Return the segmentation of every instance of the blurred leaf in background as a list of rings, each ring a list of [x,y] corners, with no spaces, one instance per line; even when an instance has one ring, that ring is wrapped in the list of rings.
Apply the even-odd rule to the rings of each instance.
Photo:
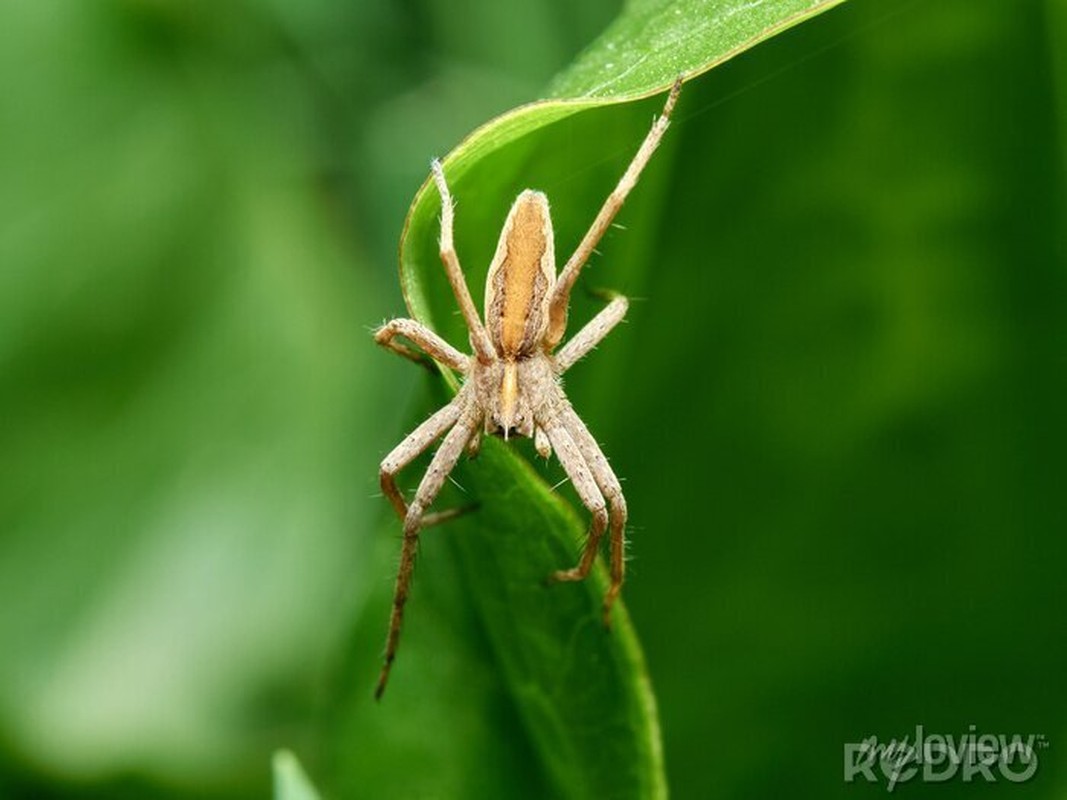
[[[367,725],[352,698],[368,695],[378,655],[396,545],[375,487],[377,461],[426,405],[415,371],[371,347],[368,328],[403,311],[393,259],[404,213],[429,161],[493,115],[535,97],[618,12],[617,3],[493,3],[459,15],[451,3],[41,1],[0,10],[0,790],[4,796],[266,797],[271,751],[293,746],[319,788],[387,785],[419,762],[470,771],[487,762],[535,788],[543,776],[520,748],[526,733],[504,703],[443,696],[416,676],[435,657],[495,686],[477,624],[434,633],[430,598],[457,598],[448,620],[467,619],[445,530],[427,540],[414,598],[423,634],[405,640],[412,683],[373,712],[390,735],[350,753],[341,734]],[[1063,644],[1067,335],[1064,212],[1067,12],[1061,0],[851,1],[692,83],[658,170],[586,277],[636,297],[628,323],[568,380],[568,392],[627,480],[633,560],[626,596],[659,699],[669,779],[676,796],[850,796],[862,789],[841,780],[843,743],[927,731],[1044,734],[1052,744],[1024,792],[1045,798],[1064,794],[1067,645]],[[509,177],[550,192],[560,243],[573,240],[654,107],[640,104],[583,113],[516,145],[562,155]],[[504,180],[460,201],[460,225],[491,217]],[[422,752],[396,736],[397,719],[440,728]],[[474,269],[496,229],[458,231]],[[972,797],[974,785],[957,781],[907,790]],[[582,143],[605,142],[593,165]]]
[[[306,672],[343,624],[332,611],[349,601],[358,523],[368,499],[357,486],[351,453],[384,399],[359,383],[361,320],[373,312],[356,288],[360,248],[336,217],[338,203],[321,186],[315,111],[296,64],[279,57],[268,19],[228,19],[228,11],[158,3],[44,3],[7,6],[3,31],[4,158],[2,260],[3,529],[0,710],[16,757],[83,779],[140,770],[177,780],[230,779],[236,769],[262,769],[261,746],[249,733],[289,725]]]

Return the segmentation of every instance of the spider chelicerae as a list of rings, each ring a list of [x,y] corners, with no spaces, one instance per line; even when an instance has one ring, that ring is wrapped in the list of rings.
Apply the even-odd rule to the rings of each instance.
[[[431,172],[442,202],[440,256],[469,333],[472,355],[463,354],[427,327],[411,319],[393,319],[375,332],[376,342],[414,361],[423,357],[396,338],[413,343],[439,363],[457,371],[465,378],[455,398],[411,432],[380,464],[381,488],[403,521],[403,542],[384,661],[375,696],[382,697],[396,653],[420,529],[450,516],[452,512],[426,513],[463,451],[476,452],[482,433],[510,438],[514,436],[533,437],[537,453],[547,458],[554,451],[592,518],[588,539],[577,565],[549,576],[557,582],[585,579],[593,565],[603,533],[610,531],[610,584],[603,601],[603,621],[609,625],[612,606],[619,594],[624,576],[624,530],[628,511],[620,484],[594,437],[568,401],[559,378],[604,338],[624,317],[628,304],[626,297],[610,293],[607,305],[558,351],[566,330],[570,293],[580,272],[631,191],[666,130],[682,84],[680,77],[670,90],[665,106],[616,186],[557,278],[549,205],[545,194],[527,189],[512,203],[487,275],[484,325],[475,307],[453,245],[453,203],[441,164],[434,160]],[[395,474],[444,435],[409,505],[396,485]]]

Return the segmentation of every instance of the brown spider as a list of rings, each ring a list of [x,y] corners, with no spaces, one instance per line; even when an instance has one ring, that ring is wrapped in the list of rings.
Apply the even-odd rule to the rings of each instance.
[[[578,565],[550,576],[555,582],[585,579],[593,564],[603,532],[610,527],[611,583],[603,602],[604,623],[609,625],[612,606],[619,594],[624,574],[624,529],[628,509],[618,480],[597,443],[564,394],[559,377],[603,339],[623,319],[628,305],[626,297],[611,294],[609,303],[556,353],[566,329],[570,293],[581,269],[624,202],[666,131],[682,82],[680,77],[673,85],[662,112],[557,279],[548,201],[543,193],[525,189],[514,202],[505,222],[487,277],[484,326],[476,311],[453,245],[453,204],[440,162],[433,161],[432,174],[442,202],[440,255],[469,333],[472,357],[461,353],[428,328],[411,319],[394,319],[376,331],[376,342],[408,358],[421,361],[421,355],[393,339],[399,336],[413,343],[438,362],[461,373],[465,379],[455,398],[415,429],[381,462],[380,486],[403,521],[403,543],[384,661],[375,696],[381,698],[395,656],[411,579],[419,529],[453,513],[425,514],[465,448],[475,453],[482,434],[534,437],[536,451],[546,458],[554,451],[592,518],[591,529]],[[395,475],[447,431],[409,506],[396,486]]]

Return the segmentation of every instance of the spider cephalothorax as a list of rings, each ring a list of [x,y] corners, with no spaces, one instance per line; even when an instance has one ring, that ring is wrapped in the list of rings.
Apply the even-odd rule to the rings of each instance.
[[[603,532],[610,531],[610,586],[604,598],[603,617],[606,625],[624,577],[624,530],[628,511],[619,482],[598,445],[564,394],[558,378],[605,337],[625,316],[627,300],[610,294],[608,305],[557,351],[566,329],[570,292],[580,272],[662,138],[682,84],[680,79],[673,86],[663,110],[625,172],[564,268],[556,276],[553,233],[547,197],[530,189],[519,194],[505,221],[486,281],[484,321],[478,316],[453,246],[453,204],[440,162],[433,162],[433,177],[442,201],[440,251],[447,275],[469,331],[472,356],[461,353],[428,328],[411,319],[395,319],[378,329],[375,340],[406,357],[421,360],[421,355],[395,340],[399,336],[411,341],[441,364],[459,372],[465,378],[456,396],[411,433],[383,460],[380,473],[382,489],[404,522],[404,540],[383,667],[376,694],[382,696],[397,648],[420,528],[448,514],[429,515],[425,513],[464,450],[476,450],[481,434],[534,437],[537,452],[546,457],[554,451],[592,518],[589,537],[577,566],[551,575],[557,581],[582,580],[591,570]],[[444,436],[409,506],[396,486],[395,474],[440,437]]]

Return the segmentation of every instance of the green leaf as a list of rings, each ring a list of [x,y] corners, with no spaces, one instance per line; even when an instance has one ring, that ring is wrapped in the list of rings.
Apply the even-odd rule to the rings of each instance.
[[[338,760],[342,786],[350,791],[388,787],[393,796],[417,795],[431,789],[442,796],[471,796],[504,789],[511,796],[552,797],[665,797],[667,793],[655,703],[637,638],[622,606],[609,633],[598,621],[605,580],[600,570],[586,583],[545,588],[544,580],[552,571],[573,564],[586,521],[550,485],[548,477],[529,465],[529,447],[521,454],[491,439],[477,461],[457,467],[455,478],[479,510],[423,536],[425,567],[418,575],[392,684],[380,709],[368,701],[373,675],[365,665],[353,663],[351,705],[339,712]],[[647,131],[651,112],[662,100],[624,106],[597,114],[576,113],[597,106],[637,100],[669,85],[679,73],[693,76],[789,26],[839,2],[633,3],[552,87],[553,99],[531,104],[497,118],[474,133],[446,158],[446,171],[457,200],[457,246],[472,290],[481,287],[503,218],[514,196],[528,184],[545,190],[553,201],[558,260],[575,244]],[[438,199],[426,184],[413,201],[401,246],[401,282],[411,313],[460,346],[467,339],[436,252]],[[640,219],[650,219],[669,155],[659,155],[621,216],[635,225],[624,253],[604,242],[612,266],[595,280],[634,288],[653,265],[650,237],[640,231]],[[375,756],[387,740],[418,753],[403,771],[380,766]],[[380,590],[357,637],[384,630],[388,598]],[[536,781],[512,782],[505,765],[525,760],[534,757]],[[464,502],[454,491],[437,506]],[[417,481],[419,466],[408,469],[407,481]]]
[[[274,800],[319,800],[319,795],[305,774],[296,756],[288,750],[282,750],[275,753],[273,759],[274,789]]]

